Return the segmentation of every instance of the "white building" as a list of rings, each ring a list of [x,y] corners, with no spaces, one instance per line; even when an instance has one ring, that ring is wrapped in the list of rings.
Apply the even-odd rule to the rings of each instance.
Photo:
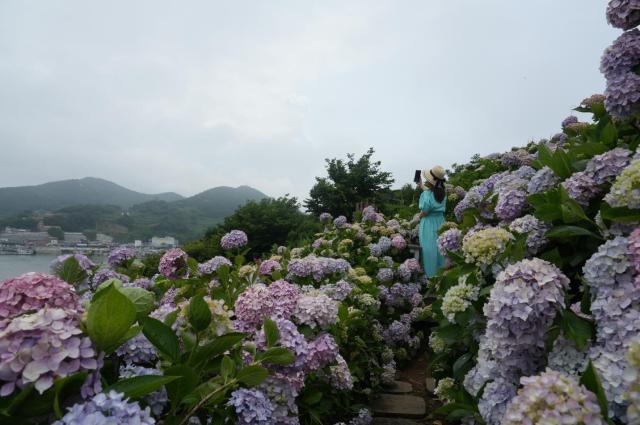
[[[142,241],[140,240],[135,240],[134,243],[134,247],[137,248],[141,248],[142,246]]]
[[[176,246],[177,246],[178,242],[174,237],[168,236],[162,237],[158,237],[154,236],[151,240],[151,246],[155,248],[172,248]]]

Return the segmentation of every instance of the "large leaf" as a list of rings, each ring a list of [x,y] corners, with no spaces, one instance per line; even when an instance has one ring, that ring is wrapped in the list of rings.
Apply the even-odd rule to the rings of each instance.
[[[136,310],[134,304],[114,286],[110,286],[104,290],[102,295],[97,299],[93,300],[90,305],[87,317],[87,332],[96,345],[98,349],[108,354],[115,350],[122,339],[132,326],[136,319]]]
[[[217,338],[212,342],[204,346],[197,349],[190,363],[195,365],[204,361],[207,361],[224,353],[232,348],[246,337],[246,334],[242,333],[229,333]]]
[[[582,318],[570,310],[565,310],[563,314],[560,322],[563,332],[567,337],[575,342],[578,348],[582,350],[586,347],[594,332],[593,324],[587,320]]]
[[[580,384],[585,386],[588,390],[592,392],[596,395],[601,411],[603,418],[608,419],[608,402],[604,391],[599,378],[593,365],[590,360],[585,371],[580,379]]]
[[[56,270],[56,274],[59,278],[72,285],[76,285],[84,281],[87,276],[86,272],[84,271],[75,257],[71,256],[61,264],[59,268]]]
[[[269,347],[273,347],[278,341],[280,337],[279,330],[277,324],[273,320],[269,319],[265,319],[263,323],[263,328],[265,335],[268,348]]]
[[[552,228],[545,233],[545,236],[549,238],[570,238],[582,236],[588,236],[597,239],[602,240],[601,236],[598,235],[582,227],[569,225],[560,225]]]
[[[236,379],[240,382],[245,384],[249,386],[254,386],[258,385],[266,379],[269,373],[267,369],[261,366],[255,365],[249,365],[240,370],[236,375]]]
[[[557,149],[553,153],[544,145],[540,145],[538,151],[538,161],[542,164],[548,166],[555,174],[564,179],[568,177],[573,173],[573,169],[570,158],[563,149]]]
[[[153,293],[150,292],[141,288],[133,287],[124,287],[117,289],[122,293],[133,303],[137,313],[140,314],[146,314],[151,311],[154,307],[154,303],[155,301]]]
[[[178,339],[173,330],[168,326],[156,319],[148,317],[143,320],[143,333],[152,344],[163,354],[170,358],[174,362],[178,362],[180,357],[180,347]]]
[[[112,390],[119,392],[124,393],[127,398],[138,399],[159,389],[165,385],[179,378],[178,376],[146,375],[142,375],[121,380],[108,387],[107,391]]]
[[[635,222],[640,221],[640,210],[636,209],[630,209],[622,207],[614,208],[605,203],[602,203],[601,210],[601,215],[604,220],[609,220],[615,222]]]
[[[577,222],[583,220],[587,221],[591,221],[586,215],[582,207],[578,202],[571,198],[563,187],[559,186],[557,189],[560,194],[561,206],[562,218],[563,222],[569,224]]]
[[[188,318],[189,322],[196,332],[201,332],[205,330],[210,324],[212,319],[212,315],[208,305],[204,300],[202,296],[194,296],[191,300],[189,304],[188,313]]]
[[[287,365],[292,363],[296,359],[292,352],[287,349],[283,347],[273,347],[268,349],[263,353],[258,356],[258,359],[262,361],[278,365]]]
[[[54,401],[53,406],[56,417],[61,418],[64,414],[62,407],[64,401],[69,397],[74,397],[80,390],[86,379],[87,372],[80,372],[69,376],[56,379],[54,383]]]
[[[558,189],[554,189],[547,192],[530,195],[528,198],[529,203],[534,207],[534,215],[541,220],[550,222],[556,220],[560,220],[562,217],[562,212],[560,208],[561,200],[561,196]]]
[[[168,376],[178,376],[179,378],[166,384],[165,387],[170,400],[173,407],[177,406],[187,394],[194,390],[200,383],[200,376],[191,368],[184,365],[179,365],[168,368],[164,373]]]
[[[463,377],[466,372],[471,365],[470,361],[473,357],[473,353],[465,353],[457,359],[454,363],[452,368],[454,377],[459,378]]]
[[[225,381],[225,382],[235,374],[235,363],[230,357],[225,355],[222,359],[220,370],[222,376]]]

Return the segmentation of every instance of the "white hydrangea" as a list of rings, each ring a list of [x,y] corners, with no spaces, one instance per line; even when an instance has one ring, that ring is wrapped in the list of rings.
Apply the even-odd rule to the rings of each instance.
[[[443,299],[441,308],[442,312],[448,320],[449,322],[454,323],[456,313],[465,311],[470,304],[478,299],[479,291],[478,287],[467,283],[463,281],[452,287],[448,290]]]
[[[492,264],[500,254],[504,252],[508,243],[514,238],[512,234],[506,230],[498,227],[488,227],[477,231],[463,240],[463,251],[466,262],[476,264],[480,266],[488,266]]]

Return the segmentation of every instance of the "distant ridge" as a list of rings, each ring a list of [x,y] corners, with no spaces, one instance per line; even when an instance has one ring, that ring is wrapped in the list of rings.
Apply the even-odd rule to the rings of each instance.
[[[0,215],[14,214],[26,210],[54,210],[69,206],[82,204],[87,205],[115,205],[125,208],[141,203],[156,200],[171,202],[184,199],[181,195],[172,192],[156,194],[146,194],[134,191],[104,179],[92,177],[86,177],[81,179],[74,179],[51,182],[38,185],[0,188]]]

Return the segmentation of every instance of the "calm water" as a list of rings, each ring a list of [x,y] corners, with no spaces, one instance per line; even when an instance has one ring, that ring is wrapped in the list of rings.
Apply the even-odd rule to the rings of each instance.
[[[24,273],[32,271],[37,272],[49,272],[49,265],[56,256],[54,255],[0,255],[0,281],[8,278],[17,276]]]

